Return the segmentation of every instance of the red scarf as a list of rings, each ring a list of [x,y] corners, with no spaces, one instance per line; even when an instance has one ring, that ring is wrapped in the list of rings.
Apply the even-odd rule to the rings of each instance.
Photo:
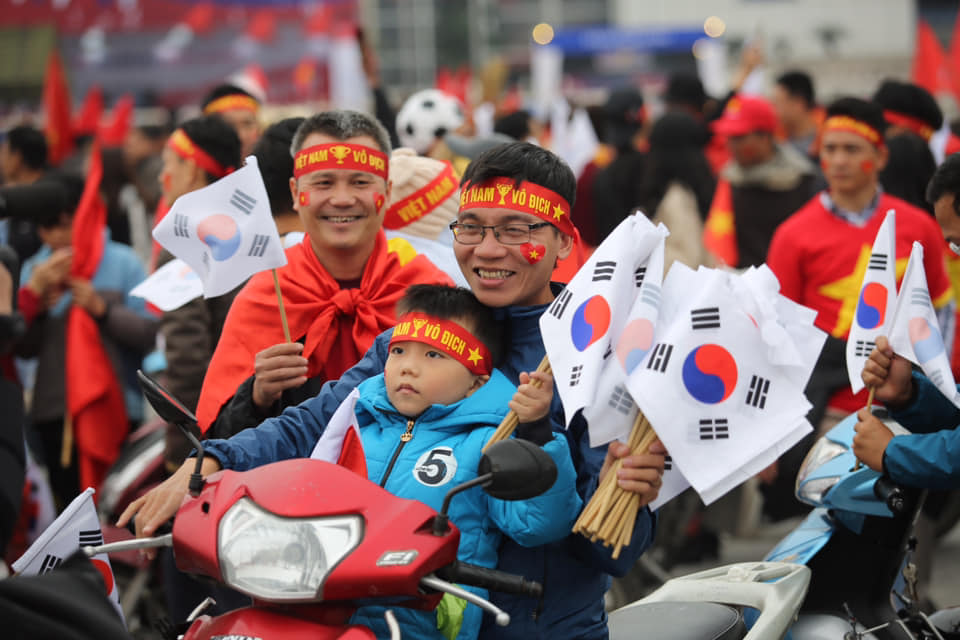
[[[396,323],[395,306],[410,284],[451,284],[450,278],[423,256],[418,256],[403,266],[396,254],[388,251],[386,237],[381,230],[366,265],[359,288],[343,289],[323,267],[314,253],[308,236],[298,245],[287,250],[288,265],[277,269],[292,341],[305,339],[303,353],[308,359],[308,378],[323,374],[325,379],[337,379],[347,369],[359,361],[378,335]],[[271,272],[261,272],[253,277],[233,301],[220,339],[204,379],[196,414],[201,428],[205,432],[215,420],[224,404],[235,394],[239,386],[254,373],[254,360],[258,351],[285,341]]]
[[[66,403],[76,443],[80,487],[98,487],[109,466],[115,461],[128,430],[128,423],[122,389],[102,342],[98,325],[86,310],[74,305],[69,308],[66,331]],[[71,277],[92,279],[100,263],[105,245],[106,208],[98,191],[103,172],[99,144],[95,143],[90,155],[90,168],[85,188],[73,222]]]

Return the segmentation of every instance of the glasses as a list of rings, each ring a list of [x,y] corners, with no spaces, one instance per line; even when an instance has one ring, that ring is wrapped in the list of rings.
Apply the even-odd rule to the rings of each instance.
[[[537,229],[552,225],[548,222],[543,222],[530,224],[524,223],[509,223],[497,225],[481,225],[469,223],[452,222],[449,226],[452,231],[457,242],[466,245],[476,245],[481,243],[485,235],[487,229],[492,230],[496,240],[505,245],[520,245],[531,241],[532,232]]]

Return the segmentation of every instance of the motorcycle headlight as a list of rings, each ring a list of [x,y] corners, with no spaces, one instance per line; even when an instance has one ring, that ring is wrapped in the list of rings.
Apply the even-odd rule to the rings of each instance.
[[[823,496],[839,482],[841,476],[830,476],[828,477],[814,479],[798,486],[797,493],[798,498],[803,501],[816,506],[822,504]]]
[[[294,518],[279,516],[263,509],[248,498],[241,498],[227,512],[221,520],[218,533],[218,550],[223,578],[228,585],[259,599],[270,601],[308,601],[316,599],[323,582],[332,569],[359,544],[362,538],[363,522],[361,516],[346,516],[307,518]]]
[[[829,461],[845,453],[848,449],[840,444],[830,440],[825,437],[821,437],[815,444],[808,453],[800,467],[796,481],[796,486],[799,487],[806,480],[810,473]]]

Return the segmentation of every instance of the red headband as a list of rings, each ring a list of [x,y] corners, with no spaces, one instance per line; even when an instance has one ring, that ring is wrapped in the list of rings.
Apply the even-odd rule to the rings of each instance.
[[[875,146],[880,147],[884,146],[882,135],[877,130],[865,123],[848,116],[831,116],[824,122],[823,129],[825,133],[829,131],[844,131],[856,134],[862,137]]]
[[[395,342],[412,341],[420,342],[437,348],[461,363],[473,374],[482,375],[489,375],[493,369],[490,353],[481,341],[456,322],[440,319],[421,312],[411,312],[400,317],[394,329],[390,343],[391,347]]]
[[[259,109],[259,103],[252,97],[239,94],[231,94],[223,96],[212,101],[203,109],[203,113],[206,115],[233,110],[243,110],[250,111],[256,114]]]
[[[225,168],[218,163],[215,159],[195,144],[182,129],[176,129],[168,140],[167,146],[183,158],[191,160],[199,167],[211,175],[216,178],[221,178],[233,172],[233,168]]]
[[[399,229],[425,216],[431,212],[455,192],[458,187],[458,182],[453,167],[449,162],[445,162],[445,167],[436,177],[427,184],[404,198],[396,201],[390,205],[385,214],[383,226],[388,229]]]
[[[574,236],[575,228],[570,218],[570,206],[567,200],[551,190],[528,181],[522,181],[518,186],[513,178],[497,177],[486,181],[478,185],[467,184],[461,191],[460,202],[460,212],[478,208],[503,208],[533,215],[556,226],[563,233]]]
[[[367,146],[342,142],[312,146],[297,152],[294,158],[294,177],[298,178],[305,174],[321,170],[354,170],[373,174],[386,180],[387,176],[388,159],[385,154],[373,148]]]
[[[899,112],[888,110],[883,111],[884,118],[888,124],[904,127],[917,134],[929,141],[934,132],[933,127],[918,118]]]

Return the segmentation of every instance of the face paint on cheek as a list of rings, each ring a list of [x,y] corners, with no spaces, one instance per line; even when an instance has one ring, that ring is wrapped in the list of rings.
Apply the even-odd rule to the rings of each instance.
[[[299,205],[304,206],[309,204],[310,199],[309,192],[305,191],[300,191],[298,198]]]
[[[374,195],[374,202],[377,215],[379,215],[382,209],[385,202],[385,197],[383,194],[375,192]]]
[[[527,242],[520,246],[524,257],[528,262],[530,264],[535,264],[543,259],[545,252],[545,246],[541,244],[537,245]]]
[[[171,190],[172,182],[172,175],[169,173],[163,173],[162,176],[162,187],[163,191],[168,192]]]
[[[820,166],[823,171],[827,171],[828,165],[827,161],[823,158],[821,158],[819,162]]]
[[[860,168],[863,173],[871,173],[875,171],[876,165],[873,160],[868,159],[861,162]]]

